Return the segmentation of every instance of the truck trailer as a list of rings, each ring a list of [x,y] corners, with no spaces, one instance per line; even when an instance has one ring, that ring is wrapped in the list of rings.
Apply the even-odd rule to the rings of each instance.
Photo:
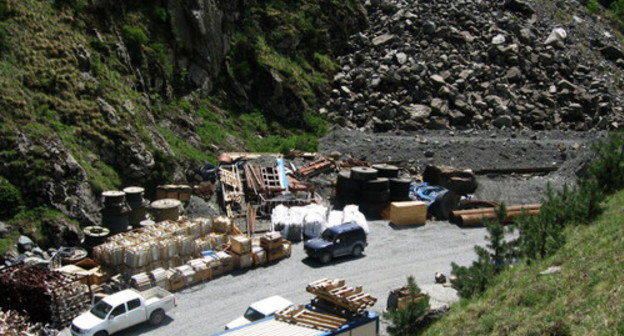
[[[367,311],[363,316],[356,319],[350,320],[339,328],[332,331],[325,331],[299,324],[294,324],[279,320],[272,316],[237,328],[212,335],[213,336],[377,336],[379,333],[379,315],[373,312]]]

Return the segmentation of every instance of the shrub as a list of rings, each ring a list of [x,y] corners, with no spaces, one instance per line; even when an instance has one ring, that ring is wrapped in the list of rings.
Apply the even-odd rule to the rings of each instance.
[[[143,30],[142,28],[128,25],[124,25],[122,28],[122,35],[125,41],[132,47],[136,49],[140,49],[143,46],[149,42],[149,38]]]
[[[599,4],[598,0],[588,0],[586,6],[589,12],[594,14],[598,12],[599,8]]]
[[[594,151],[597,155],[597,157],[588,169],[588,178],[596,180],[599,188],[608,193],[611,193],[624,187],[624,133],[616,133],[606,142],[601,142],[594,146]]]
[[[382,315],[385,319],[389,320],[390,324],[387,328],[388,333],[393,336],[411,336],[419,334],[423,330],[426,325],[425,317],[430,308],[429,303],[429,297],[425,295],[424,297],[417,299],[421,294],[421,290],[416,284],[413,276],[409,276],[407,280],[408,281],[409,295],[409,300],[405,309],[392,309]]]
[[[8,219],[12,217],[19,212],[20,212],[23,206],[23,202],[21,194],[19,190],[4,177],[0,176],[0,219]]]
[[[4,55],[10,48],[9,38],[9,34],[5,23],[0,23],[0,55]]]
[[[468,298],[475,296],[486,290],[489,285],[493,282],[495,276],[507,268],[512,259],[513,252],[512,249],[513,244],[505,241],[505,230],[504,223],[507,216],[506,206],[503,203],[496,211],[496,220],[484,222],[489,236],[485,236],[488,241],[487,249],[480,246],[475,246],[475,251],[477,255],[477,260],[469,267],[462,266],[452,263],[452,273],[457,279],[453,284],[461,297]]]

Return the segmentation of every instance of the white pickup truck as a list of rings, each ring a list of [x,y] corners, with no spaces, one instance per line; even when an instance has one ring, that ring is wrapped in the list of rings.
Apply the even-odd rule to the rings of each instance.
[[[132,289],[124,290],[109,296],[103,299],[95,305],[91,310],[80,315],[73,320],[70,329],[72,335],[77,336],[107,336],[140,323],[147,321],[154,325],[160,324],[165,319],[165,312],[176,306],[175,297],[169,292],[159,287],[155,287],[145,291],[141,292]]]
[[[232,321],[225,326],[225,330],[233,329],[265,318],[273,315],[277,312],[294,304],[292,302],[280,296],[275,295],[264,299],[251,304],[246,311],[244,315]]]

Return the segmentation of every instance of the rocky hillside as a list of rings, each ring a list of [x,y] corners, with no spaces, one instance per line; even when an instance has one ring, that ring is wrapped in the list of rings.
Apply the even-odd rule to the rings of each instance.
[[[329,118],[341,124],[375,131],[432,129],[501,128],[528,129],[570,129],[579,130],[620,128],[623,122],[621,80],[624,57],[617,34],[589,13],[580,1],[516,0],[495,1],[479,0],[402,1],[370,0],[368,8],[371,25],[369,29],[351,37],[350,43],[356,52],[339,58],[341,69],[334,78],[332,97],[321,111]]]
[[[0,200],[15,202],[14,211],[3,213],[0,219],[10,222],[15,213],[43,206],[59,211],[83,224],[98,222],[98,197],[102,190],[136,183],[149,187],[168,182],[193,182],[195,168],[214,159],[214,153],[221,150],[254,150],[315,149],[317,135],[324,131],[326,123],[315,114],[336,68],[335,56],[347,51],[346,38],[367,26],[366,10],[356,1],[316,0],[309,1],[201,0],[118,1],[102,0],[1,0],[0,7],[0,189],[12,191],[0,195]],[[0,233],[0,239],[19,228],[16,224]]]

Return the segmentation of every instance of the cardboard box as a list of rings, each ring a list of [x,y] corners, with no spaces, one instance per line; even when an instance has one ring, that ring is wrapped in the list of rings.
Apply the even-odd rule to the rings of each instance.
[[[230,239],[231,247],[231,251],[235,252],[237,254],[242,255],[250,253],[252,248],[251,240],[249,237],[243,236],[231,236]]]
[[[407,202],[391,202],[388,219],[392,224],[399,226],[422,225],[426,224],[427,214],[427,206],[424,202],[418,201],[411,201]]]

